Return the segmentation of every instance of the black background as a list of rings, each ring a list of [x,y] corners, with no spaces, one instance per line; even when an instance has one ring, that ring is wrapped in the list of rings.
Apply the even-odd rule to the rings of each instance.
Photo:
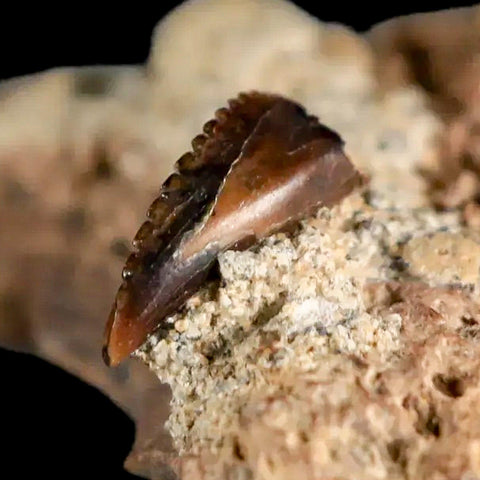
[[[107,8],[106,3],[82,3],[63,2],[55,7],[43,4],[32,7],[23,2],[17,2],[4,7],[0,17],[0,43],[1,47],[0,68],[1,79],[21,75],[59,66],[74,66],[100,64],[135,64],[144,62],[148,55],[152,29],[161,17],[181,2],[169,0],[158,0],[151,4],[144,2],[128,2],[121,8],[119,3],[113,8]],[[391,17],[421,11],[437,10],[454,6],[454,2],[446,0],[408,2],[404,1],[350,2],[343,0],[319,1],[297,0],[297,4],[322,20],[344,23],[362,32],[378,22]],[[475,2],[457,2],[457,5],[470,5]]]
[[[3,373],[0,385],[0,438],[3,445],[0,457],[0,468],[3,473],[13,468],[12,478],[27,478],[27,471],[54,478],[67,477],[75,473],[87,474],[86,478],[136,478],[123,471],[121,465],[134,439],[134,427],[132,421],[98,391],[59,369],[29,355],[14,353],[0,349],[0,367]],[[74,66],[104,64],[141,64],[148,56],[152,29],[161,17],[180,2],[160,0],[156,2],[126,2],[125,6],[108,7],[100,2],[94,4],[66,2],[54,6],[46,5],[31,7],[22,2],[2,6],[0,21],[0,78],[4,79],[60,66]],[[296,3],[322,20],[344,23],[362,32],[378,22],[393,16],[452,7],[454,3],[446,1],[426,2],[365,2],[352,6],[349,2],[336,0],[332,2],[318,1]],[[65,469],[60,459],[67,461]],[[472,5],[467,2],[456,5]]]

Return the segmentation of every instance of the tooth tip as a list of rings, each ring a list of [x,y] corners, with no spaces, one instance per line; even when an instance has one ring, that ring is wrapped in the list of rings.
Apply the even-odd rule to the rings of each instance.
[[[102,354],[103,360],[108,367],[115,367],[127,359],[145,340],[149,332],[141,321],[136,317],[136,315],[132,310],[132,306],[128,298],[120,299],[117,294],[117,298],[112,308],[107,323],[104,334],[104,339],[102,349]]]
[[[115,348],[111,345],[105,344],[102,349],[102,357],[105,364],[109,367],[115,367],[119,365],[125,359],[125,355],[122,355],[121,352],[115,352]]]
[[[110,336],[103,346],[102,349],[102,357],[105,364],[109,367],[116,367],[124,360],[128,357],[130,352],[125,351],[118,342]],[[115,337],[115,333],[114,333],[113,337]],[[111,332],[106,332],[111,334]]]

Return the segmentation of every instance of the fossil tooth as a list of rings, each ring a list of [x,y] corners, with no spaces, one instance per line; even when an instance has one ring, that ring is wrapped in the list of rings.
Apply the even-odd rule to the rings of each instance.
[[[217,110],[216,119],[205,124],[206,134],[196,137],[192,143],[193,151],[184,155],[176,164],[178,172],[165,181],[158,198],[149,209],[147,221],[136,236],[136,251],[129,259],[123,273],[123,281],[107,322],[103,354],[107,364],[115,366],[141,345],[153,331],[163,325],[166,318],[177,311],[204,282],[219,253],[229,248],[244,249],[274,232],[287,229],[304,217],[314,213],[320,207],[335,204],[363,182],[363,178],[342,151],[343,142],[337,134],[319,123],[316,117],[309,116],[301,106],[280,96],[253,92],[229,101],[229,107]]]

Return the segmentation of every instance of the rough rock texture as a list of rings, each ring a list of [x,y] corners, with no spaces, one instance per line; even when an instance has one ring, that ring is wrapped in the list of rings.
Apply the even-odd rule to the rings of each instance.
[[[343,26],[323,24],[287,2],[268,0],[195,0],[179,8],[157,26],[147,66],[56,70],[2,83],[0,93],[0,220],[8,229],[0,229],[0,343],[38,353],[103,389],[137,420],[137,444],[127,462],[128,469],[152,478],[172,478],[176,471],[182,479],[385,478],[467,479],[480,477],[480,427],[478,423],[478,290],[479,243],[478,169],[465,161],[464,151],[475,151],[476,110],[467,110],[471,122],[464,121],[459,104],[472,108],[476,73],[451,74],[449,57],[476,69],[475,55],[458,56],[458,45],[466,45],[476,52],[478,9],[416,18],[385,26],[385,36],[362,38]],[[168,390],[139,362],[130,362],[113,371],[103,367],[100,356],[103,327],[132,237],[159,185],[206,119],[232,95],[254,88],[279,93],[297,100],[343,136],[350,159],[372,178],[369,192],[352,197],[332,211],[322,210],[291,236],[276,235],[249,252],[224,254],[221,259],[222,284],[212,285],[190,300],[186,309],[171,319],[172,329],[165,339],[153,339],[139,354],[161,378],[172,382],[174,394],[169,426],[177,451],[163,425],[167,416]],[[387,36],[411,21],[415,23],[415,41],[424,33],[428,58],[443,58],[439,44],[450,52],[445,60],[431,60],[439,80],[432,110],[425,95],[426,85],[414,76],[403,82],[392,66],[393,81],[373,74],[389,64],[410,65]],[[458,33],[435,37],[439,17]],[[431,203],[453,209],[448,213],[436,213]],[[451,163],[442,162],[447,150],[456,152]],[[453,110],[458,128],[444,116]],[[444,133],[449,150],[444,149],[437,139]],[[418,172],[441,172],[426,177]]]
[[[478,400],[478,298],[480,245],[459,229],[458,214],[437,214],[428,209],[377,209],[366,204],[362,198],[353,196],[334,210],[321,210],[316,218],[306,221],[294,236],[275,235],[256,249],[242,253],[228,252],[219,259],[223,285],[200,293],[189,301],[184,312],[171,318],[172,329],[166,338],[152,338],[139,354],[161,378],[173,387],[172,411],[168,424],[179,452],[198,455],[201,466],[192,473],[184,464],[179,471],[183,478],[220,478],[225,468],[233,478],[293,478],[458,478],[467,471],[479,476],[477,446],[480,439],[480,425],[460,420]],[[458,450],[446,457],[454,434]],[[451,270],[439,268],[439,257]]]
[[[432,108],[438,113],[445,124],[445,130],[441,140],[441,155],[424,172],[429,184],[430,194],[435,205],[442,208],[463,208],[464,220],[473,227],[478,227],[480,219],[478,201],[480,190],[480,87],[480,7],[475,7],[402,17],[385,22],[373,28],[367,37],[377,57],[376,71],[383,92],[401,85],[416,84],[428,94]]]

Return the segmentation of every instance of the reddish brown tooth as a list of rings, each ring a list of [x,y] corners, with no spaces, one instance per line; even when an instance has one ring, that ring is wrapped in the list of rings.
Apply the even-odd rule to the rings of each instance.
[[[194,153],[198,154],[199,153],[201,152],[206,142],[207,138],[205,135],[201,134],[195,137],[191,142]]]
[[[196,156],[191,152],[187,152],[176,162],[176,166],[180,173],[184,173],[193,171],[198,169],[203,166],[203,160]]]
[[[171,212],[171,208],[161,196],[152,203],[147,212],[147,216],[154,225],[160,226],[166,219]]]
[[[133,241],[133,246],[137,251],[144,248],[148,248],[148,244],[152,243],[154,226],[152,222],[148,221],[145,221],[140,228],[137,233]]]
[[[204,133],[209,136],[213,135],[215,127],[216,127],[217,123],[217,121],[215,120],[210,120],[204,124],[203,129]]]
[[[104,345],[102,349],[102,355],[105,362],[108,366],[117,366],[121,361],[129,356],[132,352],[132,341],[138,340],[133,336],[138,333],[136,328],[132,328],[132,313],[129,308],[131,300],[126,283],[124,281],[118,292],[108,320],[104,338]]]

